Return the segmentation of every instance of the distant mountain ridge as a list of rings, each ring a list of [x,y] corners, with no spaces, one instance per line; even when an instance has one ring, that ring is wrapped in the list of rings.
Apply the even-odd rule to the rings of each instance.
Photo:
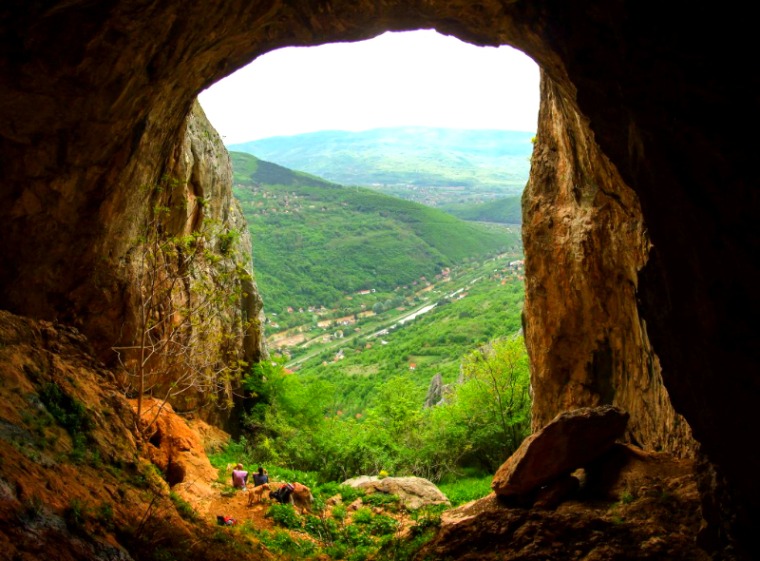
[[[412,189],[450,189],[462,196],[479,193],[489,193],[503,196],[520,194],[528,178],[534,133],[517,131],[452,129],[421,127],[396,127],[356,132],[338,131],[323,131],[290,136],[282,136],[229,145],[228,150],[253,154],[260,158],[292,169],[304,171],[344,185],[357,185],[378,188],[403,186]],[[445,202],[464,202],[452,199]]]

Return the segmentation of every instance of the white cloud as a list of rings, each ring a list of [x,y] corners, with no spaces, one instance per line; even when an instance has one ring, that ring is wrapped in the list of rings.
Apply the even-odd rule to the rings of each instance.
[[[539,73],[537,65],[524,54],[510,47],[478,47],[428,31],[387,33],[369,41],[331,44],[306,48],[286,48],[268,53],[201,93],[200,102],[211,122],[229,144],[273,136],[296,134],[320,130],[363,130],[380,127],[409,125],[535,131],[539,99]]]

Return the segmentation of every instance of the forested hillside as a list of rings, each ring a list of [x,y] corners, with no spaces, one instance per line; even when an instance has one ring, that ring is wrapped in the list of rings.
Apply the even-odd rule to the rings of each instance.
[[[245,152],[290,168],[305,171],[344,185],[361,185],[433,206],[445,203],[482,200],[483,195],[516,195],[522,192],[528,177],[533,133],[513,131],[441,129],[418,127],[402,127],[357,132],[324,131],[293,136],[270,138],[229,146],[230,150]]]
[[[258,281],[268,312],[280,313],[289,307],[295,309],[333,305],[346,295],[365,290],[384,293],[426,278],[432,278],[457,262],[494,255],[519,246],[519,236],[499,228],[465,222],[438,210],[359,187],[345,187],[262,161],[251,155],[231,152],[235,174],[235,194],[242,204],[254,241],[253,259]]]
[[[501,198],[495,200],[479,203],[452,203],[440,206],[440,209],[464,220],[472,221],[489,222],[509,224],[520,224],[522,221],[521,198],[517,196],[513,197]]]

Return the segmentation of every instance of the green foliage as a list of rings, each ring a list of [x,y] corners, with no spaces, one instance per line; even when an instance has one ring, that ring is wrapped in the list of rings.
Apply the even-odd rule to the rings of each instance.
[[[461,477],[449,476],[439,483],[438,487],[451,502],[452,506],[457,506],[487,496],[491,491],[491,485],[493,478],[493,474],[489,473],[488,474],[474,477]]]
[[[347,506],[340,504],[335,506],[332,510],[332,517],[338,521],[342,521],[346,519],[347,515]]]
[[[521,337],[512,337],[497,340],[470,353],[463,362],[462,366],[465,382],[457,391],[458,419],[468,429],[470,443],[482,450],[480,460],[488,471],[493,471],[516,450],[529,431],[531,405],[528,357]]]
[[[397,510],[400,500],[398,496],[396,495],[381,493],[371,493],[373,494],[368,494],[363,497],[363,501],[365,504],[377,507],[381,507],[390,510]]]
[[[336,517],[333,512],[333,518],[322,516],[306,515],[304,523],[304,530],[313,537],[324,543],[332,543],[339,538],[339,529],[338,524],[343,518]]]
[[[355,511],[352,517],[352,521],[357,524],[370,524],[373,518],[372,511],[367,507],[361,507]]]
[[[372,347],[345,353],[344,360],[323,364],[323,357],[318,355],[304,362],[298,373],[305,383],[325,382],[332,389],[334,397],[333,412],[342,411],[344,417],[365,413],[375,392],[374,388],[394,376],[402,375],[411,382],[420,405],[434,374],[441,373],[445,384],[453,382],[458,378],[462,357],[491,338],[508,336],[520,329],[523,298],[523,285],[515,281],[502,285],[499,280],[487,278],[484,266],[471,272],[472,280],[462,282],[467,288],[467,296],[438,306],[426,314],[377,338],[372,339]],[[414,371],[408,370],[411,362],[417,364]]]
[[[258,411],[260,417],[247,423],[255,427],[254,452],[260,458],[263,449],[270,445],[277,450],[281,461],[317,472],[321,481],[339,480],[356,475],[378,473],[383,470],[399,474],[414,474],[436,481],[470,464],[490,474],[509,456],[527,434],[530,415],[527,357],[521,337],[497,339],[466,355],[462,363],[462,379],[453,387],[444,403],[426,410],[421,407],[425,390],[405,376],[394,376],[384,382],[376,381],[362,416],[324,415],[330,411],[331,403],[324,381],[285,373],[282,369],[270,369],[264,382],[269,403]],[[353,501],[357,492],[349,488],[339,488],[344,501]],[[368,502],[384,500],[374,496],[365,498]],[[325,487],[325,491],[334,494],[338,489]],[[476,496],[480,491],[462,491]]]
[[[86,409],[82,403],[64,393],[58,385],[54,383],[47,383],[43,387],[40,393],[40,399],[54,419],[73,436],[78,435],[90,429],[90,421]]]
[[[317,546],[311,541],[307,539],[299,539],[290,534],[288,531],[278,529],[273,531],[266,531],[266,530],[255,532],[256,536],[263,545],[280,559],[287,560],[295,560],[308,559],[315,555],[317,551]]]
[[[39,396],[46,409],[59,425],[66,429],[72,439],[73,447],[70,457],[76,462],[83,461],[88,454],[96,453],[96,450],[88,450],[86,446],[88,438],[87,434],[91,427],[91,421],[84,405],[80,402],[64,393],[56,383],[48,383],[43,386]]]
[[[522,221],[521,197],[507,197],[485,202],[473,203],[452,203],[438,207],[442,210],[464,220],[472,221],[491,222],[509,224],[520,224]]]
[[[399,528],[399,523],[393,518],[389,516],[381,514],[373,516],[370,522],[370,531],[373,535],[382,536],[392,534]]]
[[[109,529],[113,529],[113,520],[114,516],[113,507],[112,503],[103,501],[98,507],[95,513],[95,517],[100,524]]]
[[[185,500],[172,490],[169,495],[177,510],[180,515],[183,518],[190,521],[194,521],[198,518],[197,514],[192,506]]]
[[[293,506],[290,504],[273,504],[266,512],[265,516],[273,519],[274,522],[286,528],[295,529],[300,529],[303,525],[301,516],[296,513]]]

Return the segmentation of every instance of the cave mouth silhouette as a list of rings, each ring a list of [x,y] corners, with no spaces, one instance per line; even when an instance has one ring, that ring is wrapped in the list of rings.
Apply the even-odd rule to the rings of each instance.
[[[303,46],[331,41],[354,41],[392,30],[433,28],[479,45],[510,44],[531,56],[542,68],[547,94],[567,108],[566,116],[582,133],[569,141],[590,139],[639,199],[653,250],[647,265],[639,274],[635,299],[663,368],[663,378],[678,411],[688,420],[701,447],[720,472],[705,490],[724,526],[735,530],[742,545],[757,552],[752,521],[760,518],[760,454],[747,454],[740,435],[758,433],[760,421],[750,414],[758,401],[756,328],[751,324],[760,311],[756,292],[760,281],[755,220],[760,211],[756,190],[756,167],[743,133],[757,103],[758,79],[754,73],[738,73],[729,61],[749,66],[755,50],[753,20],[713,5],[665,6],[648,3],[559,2],[548,0],[530,2],[417,0],[368,2],[275,2],[262,6],[236,0],[210,10],[205,3],[164,2],[139,11],[130,0],[105,3],[18,4],[3,8],[0,77],[0,186],[0,307],[15,313],[77,325],[97,347],[112,338],[115,311],[127,306],[117,294],[125,279],[118,272],[132,218],[142,210],[133,186],[154,184],[171,162],[185,119],[199,91],[263,53],[285,45]]]

